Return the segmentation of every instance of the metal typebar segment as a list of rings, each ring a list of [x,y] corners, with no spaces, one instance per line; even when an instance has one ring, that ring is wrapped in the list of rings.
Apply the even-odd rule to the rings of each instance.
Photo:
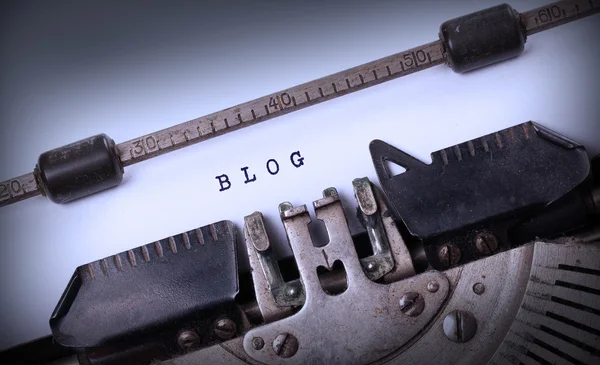
[[[525,28],[527,36],[585,17],[600,12],[600,0],[568,0],[566,1],[560,1],[521,13],[521,19]]]
[[[445,62],[443,46],[440,40],[386,57],[331,75],[272,94],[211,114],[153,133],[117,145],[119,155],[124,166],[129,165],[230,132],[274,118],[325,101],[431,67]]]

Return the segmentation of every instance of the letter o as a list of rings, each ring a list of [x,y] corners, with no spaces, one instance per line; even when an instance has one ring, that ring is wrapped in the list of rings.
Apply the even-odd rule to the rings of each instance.
[[[266,164],[267,171],[272,175],[276,175],[279,171],[279,166],[278,162],[274,159],[269,159]],[[272,172],[271,165],[273,163],[275,164],[276,170]]]

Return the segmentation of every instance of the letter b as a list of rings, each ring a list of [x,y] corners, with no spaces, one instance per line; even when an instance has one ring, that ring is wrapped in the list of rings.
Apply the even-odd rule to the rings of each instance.
[[[220,186],[220,190],[218,191],[223,191],[229,189],[231,186],[231,184],[227,175],[225,174],[214,177],[219,181]]]

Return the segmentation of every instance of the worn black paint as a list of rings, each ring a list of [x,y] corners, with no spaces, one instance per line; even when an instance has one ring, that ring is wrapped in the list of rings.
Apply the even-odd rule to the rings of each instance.
[[[59,148],[41,154],[34,172],[43,194],[56,203],[66,203],[118,185],[122,181],[123,173],[123,167],[116,152],[114,141],[104,134],[100,134]]]
[[[520,20],[519,14],[510,6],[506,4],[496,6],[469,14],[444,22],[440,28],[440,38],[444,45],[449,65],[456,72],[461,73],[470,71],[520,55],[523,51],[526,38],[525,30]]]
[[[69,347],[86,348],[118,343],[127,340],[141,339],[169,327],[179,330],[182,323],[188,324],[204,315],[232,306],[239,289],[237,258],[235,246],[236,231],[232,221],[223,221],[170,237],[78,267],[68,285],[50,319],[50,325],[55,340],[62,345]]]

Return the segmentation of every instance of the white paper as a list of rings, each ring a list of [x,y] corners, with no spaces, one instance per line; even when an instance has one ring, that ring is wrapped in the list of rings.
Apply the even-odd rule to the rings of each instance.
[[[598,15],[529,37],[522,57],[464,75],[454,74],[448,67],[439,66],[196,145],[126,168],[122,186],[66,205],[55,205],[41,196],[0,209],[2,252],[0,256],[0,349],[49,334],[48,318],[77,266],[178,233],[224,219],[232,220],[241,232],[244,216],[258,210],[264,213],[277,245],[284,248],[285,238],[277,213],[278,204],[284,201],[311,206],[325,187],[334,186],[339,190],[355,231],[352,178],[366,176],[377,182],[368,149],[369,141],[379,138],[429,163],[428,153],[532,119],[587,146],[590,155],[600,153],[598,61]],[[236,34],[221,29],[196,35],[208,45],[178,43],[169,37],[146,40],[148,46],[132,56],[120,48],[117,55],[94,55],[89,68],[30,70],[40,77],[24,85],[10,84],[23,76],[15,75],[6,83],[1,106],[7,123],[0,138],[2,149],[0,181],[31,171],[39,153],[101,132],[110,135],[117,143],[436,39],[439,25],[448,19],[496,4],[495,0],[444,4],[422,2],[411,4],[385,2],[343,7],[335,20],[314,9],[297,15],[275,14],[260,21],[243,20]],[[220,192],[216,175],[228,174],[232,188]],[[527,10],[545,3],[538,1],[513,2],[517,10]],[[265,163],[274,158],[281,168],[275,176],[267,173]],[[290,154],[299,150],[305,164],[296,168],[290,161]],[[247,166],[257,180],[246,185],[240,169]],[[33,37],[40,44],[44,42],[43,30]],[[77,55],[77,49],[59,50]]]

